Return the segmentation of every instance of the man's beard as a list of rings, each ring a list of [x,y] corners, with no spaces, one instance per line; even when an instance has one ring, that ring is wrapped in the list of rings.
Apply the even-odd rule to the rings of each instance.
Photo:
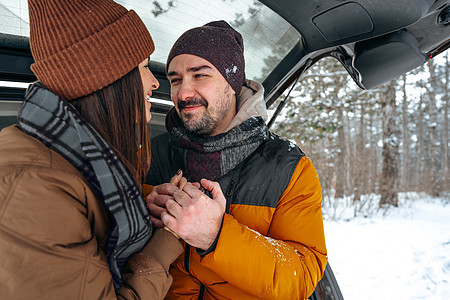
[[[204,136],[208,136],[212,134],[217,127],[220,120],[224,118],[228,111],[229,107],[225,99],[221,99],[218,103],[216,109],[209,107],[208,103],[205,99],[199,98],[193,98],[188,100],[179,102],[178,107],[180,116],[186,128],[189,132]],[[204,106],[205,110],[203,114],[199,119],[194,119],[196,114],[190,113],[182,112],[182,108],[183,108],[189,105],[200,105]]]
[[[186,128],[189,132],[199,134],[197,135],[207,136],[211,135],[217,126],[218,122],[218,120],[214,118],[208,110],[206,110],[204,114],[200,119],[196,121],[192,121],[190,120],[193,115],[188,113],[183,115],[182,119]]]

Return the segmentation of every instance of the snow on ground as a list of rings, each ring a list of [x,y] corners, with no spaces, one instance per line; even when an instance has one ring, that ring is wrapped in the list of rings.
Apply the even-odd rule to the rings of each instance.
[[[350,199],[324,199],[325,233],[330,264],[345,300],[359,299],[396,299],[424,299],[445,300],[450,299],[450,200],[446,198],[433,198],[420,194],[410,193],[399,195],[399,208],[377,209],[378,196],[365,197],[361,202],[364,207],[360,210],[354,210]]]

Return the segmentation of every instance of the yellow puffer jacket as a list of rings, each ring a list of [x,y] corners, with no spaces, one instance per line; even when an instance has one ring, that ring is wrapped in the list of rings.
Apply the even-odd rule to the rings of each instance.
[[[305,299],[310,296],[318,282],[322,278],[327,259],[321,208],[322,195],[319,180],[311,161],[304,155],[298,163],[288,185],[275,207],[257,205],[231,204],[230,214],[225,214],[221,231],[214,251],[203,257],[198,254],[196,250],[189,247],[190,255],[181,255],[169,271],[174,276],[174,281],[166,299],[199,299],[199,294],[203,294],[203,299]],[[206,286],[202,292],[201,282]],[[188,264],[187,271],[185,266],[188,258]]]
[[[168,273],[169,264],[182,252],[182,247],[178,240],[165,230],[158,231],[144,249],[139,253],[131,257],[123,272],[125,284],[122,289],[115,292],[105,252],[109,229],[108,214],[91,189],[81,173],[59,154],[46,147],[40,142],[24,133],[16,126],[11,126],[0,131],[0,299],[137,299],[163,299],[172,281]]]

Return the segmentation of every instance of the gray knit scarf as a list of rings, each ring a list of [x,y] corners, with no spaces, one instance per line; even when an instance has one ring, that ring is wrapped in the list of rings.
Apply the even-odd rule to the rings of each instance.
[[[92,188],[102,199],[105,206],[111,214],[114,223],[109,236],[107,254],[115,289],[120,288],[123,281],[121,272],[129,257],[143,248],[150,238],[152,231],[148,210],[138,189],[128,172],[113,150],[72,105],[44,88],[41,83],[37,82],[29,87],[21,110],[18,116],[19,124],[24,132],[38,139],[48,147],[59,153],[81,172]]]
[[[211,180],[216,180],[234,168],[248,156],[255,151],[264,140],[268,138],[268,130],[262,117],[251,117],[239,125],[228,131],[219,135],[210,137],[203,137],[193,133],[188,132],[182,123],[174,109],[168,113],[166,120],[166,126],[170,134],[170,141],[173,147],[181,151],[185,165],[185,173],[189,181],[200,181],[201,177]]]

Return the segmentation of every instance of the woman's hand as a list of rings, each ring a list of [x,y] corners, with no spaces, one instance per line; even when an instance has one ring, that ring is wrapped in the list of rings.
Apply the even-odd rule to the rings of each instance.
[[[167,213],[166,204],[168,200],[173,200],[173,193],[178,190],[183,189],[187,183],[187,179],[183,175],[181,170],[178,170],[177,175],[173,176],[169,183],[165,183],[154,187],[150,193],[145,199],[150,212],[151,221],[155,227],[163,227],[164,225],[161,220],[161,216],[163,212]]]

